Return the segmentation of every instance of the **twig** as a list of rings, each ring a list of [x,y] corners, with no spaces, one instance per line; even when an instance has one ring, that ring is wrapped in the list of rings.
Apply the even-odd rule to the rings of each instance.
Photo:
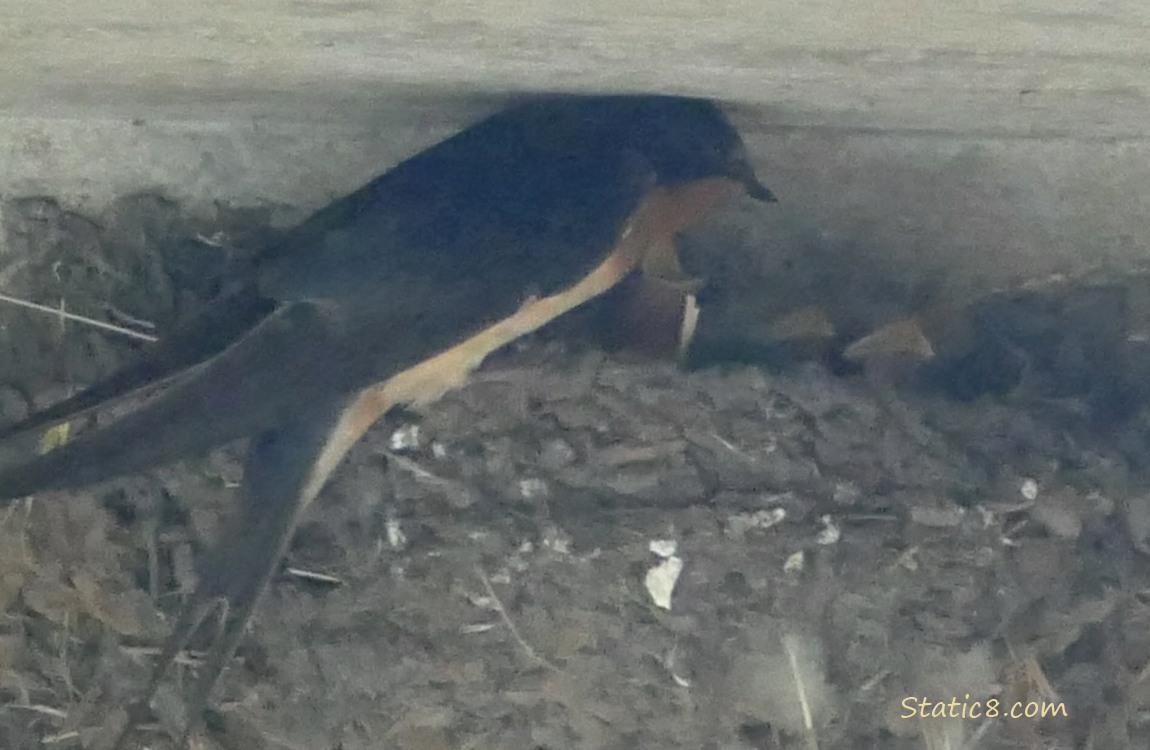
[[[75,321],[130,337],[150,342],[154,342],[159,339],[155,336],[90,318],[14,297],[0,293],[0,301],[7,302],[19,306],[47,313],[59,318]]]
[[[332,586],[341,586],[345,584],[340,578],[330,575],[304,569],[293,567],[287,567],[285,572],[289,575],[305,580],[320,584]]]
[[[32,712],[62,720],[67,719],[67,712],[53,707],[41,704],[14,704],[7,707],[12,710],[20,710]]]
[[[171,663],[181,666],[197,667],[203,665],[206,654],[202,652],[183,650],[178,653]],[[121,646],[121,650],[128,655],[134,657],[157,657],[162,651],[160,647],[138,646]]]
[[[110,315],[114,318],[122,322],[135,327],[150,330],[156,330],[156,325],[154,322],[133,316],[121,310],[110,304],[105,303],[105,306]]]
[[[792,673],[801,710],[808,747],[812,750],[818,750],[818,743],[814,729],[812,713],[799,667],[797,653],[798,646],[797,639],[790,635],[782,637],[782,644],[787,656]]]
[[[555,672],[562,673],[561,669],[541,655],[524,639],[511,619],[501,601],[498,597],[489,579],[481,568],[477,568],[477,573],[485,588],[488,595],[492,601],[494,607],[513,637],[529,657]]]
[[[981,739],[989,730],[993,723],[991,719],[984,719],[979,725],[975,732],[963,744],[961,750],[973,750]]]

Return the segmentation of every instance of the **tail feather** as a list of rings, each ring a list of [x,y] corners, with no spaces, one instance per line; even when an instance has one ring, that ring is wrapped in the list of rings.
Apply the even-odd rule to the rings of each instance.
[[[246,286],[220,299],[145,351],[140,359],[64,400],[33,413],[23,420],[0,429],[0,440],[75,419],[156,386],[171,382],[238,339],[272,311],[273,302],[260,296],[253,286]]]
[[[340,341],[333,337],[330,322],[314,305],[300,304],[279,309],[262,321],[251,333],[201,365],[136,410],[111,423],[86,432],[59,447],[28,462],[0,472],[0,502],[38,492],[82,486],[165,463],[289,422],[305,407],[331,391],[345,388],[338,375],[343,369],[332,365],[333,354],[339,351]]]

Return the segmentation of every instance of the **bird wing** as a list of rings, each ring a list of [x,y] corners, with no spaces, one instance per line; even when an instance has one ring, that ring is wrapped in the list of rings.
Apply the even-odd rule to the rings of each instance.
[[[555,291],[590,270],[651,178],[648,167],[635,157],[603,143],[568,137],[577,108],[512,109],[494,116],[411,158],[352,193],[322,208],[260,254],[249,274],[222,297],[143,352],[139,359],[70,397],[0,430],[1,439],[82,416],[159,385],[174,385],[212,357],[243,338],[284,305],[318,299],[349,308],[360,317],[374,305],[391,310],[393,299],[409,300],[430,281],[445,287],[463,283],[485,288],[488,295],[511,294],[503,300],[513,305],[526,277],[530,293]],[[396,282],[415,278],[415,289],[404,289]],[[550,113],[548,121],[539,122],[539,111]]]
[[[429,361],[435,362],[387,389],[371,420],[399,401],[427,402],[459,382],[493,350],[607,289],[638,264],[654,225],[634,232],[636,217],[625,214],[609,223],[614,240],[577,243],[574,226],[569,247],[564,233],[501,221],[485,233],[477,220],[474,232],[446,248],[459,259],[455,267],[428,260],[402,243],[408,236],[380,228],[376,214],[369,213],[338,230],[347,242],[376,242],[381,260],[363,273],[377,276],[367,285],[362,278],[273,275],[282,266],[270,265],[274,289],[296,291],[301,299],[283,302],[234,343],[180,377],[141,408],[108,425],[87,432],[46,454],[0,474],[0,497],[13,498],[43,490],[79,486],[138,470],[293,422],[306,405],[353,393]],[[600,179],[594,203],[613,193],[638,216],[661,217],[662,212],[640,211],[641,187],[628,170],[618,169],[611,179]],[[601,262],[589,285],[580,286],[578,270],[556,294],[541,297],[538,290],[557,285],[554,264],[569,274],[589,260]],[[606,233],[589,227],[586,236]],[[330,296],[303,296],[310,291]],[[555,192],[556,209],[563,208]]]
[[[214,300],[209,306],[145,349],[136,360],[87,386],[70,397],[34,412],[24,419],[0,429],[0,440],[76,419],[98,410],[109,407],[156,387],[173,383],[231,343],[239,339],[274,309],[275,303],[261,296],[250,284]]]

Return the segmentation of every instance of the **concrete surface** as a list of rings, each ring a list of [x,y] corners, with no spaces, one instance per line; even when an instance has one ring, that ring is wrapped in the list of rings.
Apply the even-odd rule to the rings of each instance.
[[[165,108],[199,117],[235,113],[357,119],[396,90],[668,89],[764,103],[788,112],[791,124],[818,122],[879,128],[1125,137],[1145,137],[1150,50],[1150,8],[1135,0],[958,0],[946,4],[910,0],[809,0],[801,3],[754,0],[637,0],[570,3],[493,0],[486,2],[263,0],[203,3],[162,0],[111,0],[60,2],[0,2],[0,103],[38,113],[83,108],[143,116]]]
[[[285,204],[284,222],[369,178],[383,168],[491,108],[509,91],[549,89],[677,91],[729,100],[782,204],[754,236],[766,252],[795,251],[812,242],[826,242],[899,273],[944,273],[988,283],[1109,262],[1138,263],[1150,246],[1150,7],[1135,0],[969,0],[925,5],[911,0],[698,3],[682,0],[570,3],[335,2],[268,0],[203,4],[126,0],[61,3],[0,1],[0,195],[51,194],[82,208],[97,208],[122,193],[155,188],[195,206],[215,200]]]

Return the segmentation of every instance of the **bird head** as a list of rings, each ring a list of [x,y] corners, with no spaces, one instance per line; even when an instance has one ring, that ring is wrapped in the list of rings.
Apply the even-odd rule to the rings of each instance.
[[[653,169],[658,184],[670,186],[710,178],[726,178],[740,185],[749,196],[758,200],[772,202],[776,200],[773,194],[758,178],[743,139],[718,105],[709,100],[674,96],[635,96],[616,99],[620,121],[618,126],[623,133],[627,147],[641,155]]]

